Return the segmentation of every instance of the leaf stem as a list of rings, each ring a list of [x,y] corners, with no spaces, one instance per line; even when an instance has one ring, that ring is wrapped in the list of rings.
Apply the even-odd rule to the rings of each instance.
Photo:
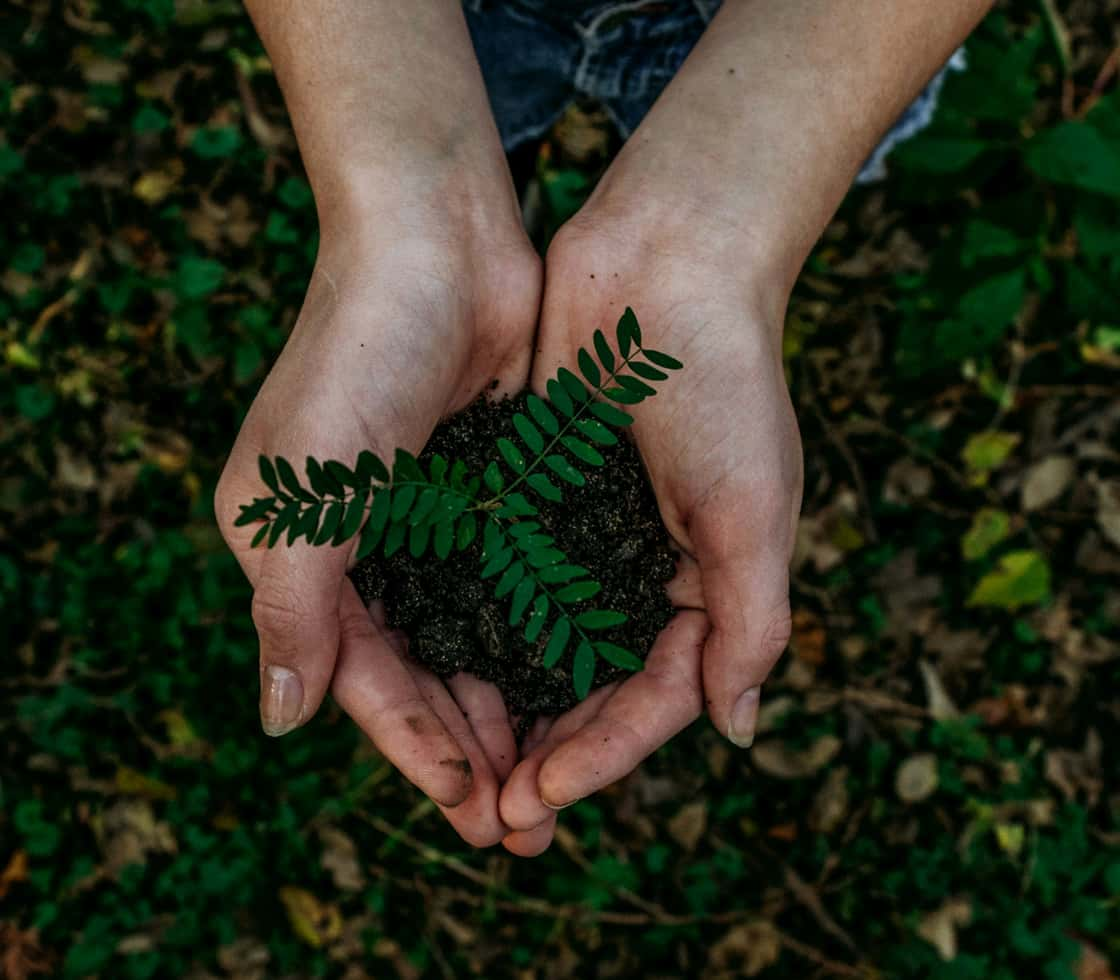
[[[603,393],[607,386],[616,379],[623,369],[629,366],[635,354],[642,352],[641,346],[635,343],[632,353],[622,358],[619,364],[611,370],[606,372],[603,380],[587,399],[583,401],[541,451],[535,454],[535,458],[515,480],[492,498],[484,502],[482,506],[487,509],[489,505],[495,507],[531,474],[563,437],[590,407],[595,397]]]

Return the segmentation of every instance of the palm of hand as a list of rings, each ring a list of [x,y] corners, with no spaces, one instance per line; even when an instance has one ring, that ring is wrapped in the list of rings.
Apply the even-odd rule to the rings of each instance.
[[[635,306],[647,342],[680,358],[687,368],[634,411],[633,435],[645,461],[667,527],[684,554],[670,592],[680,611],[659,639],[643,671],[621,684],[601,689],[540,732],[503,789],[500,804],[503,821],[515,831],[504,842],[514,853],[533,854],[547,846],[555,818],[552,811],[620,779],[655,749],[695,719],[706,706],[718,730],[743,743],[744,712],[734,708],[743,693],[760,685],[786,644],[789,630],[788,572],[802,490],[800,442],[782,371],[778,333],[752,314],[750,304],[697,265],[646,257],[638,261],[619,260],[619,251],[577,236],[553,245],[533,378],[538,389],[559,364],[574,364],[577,349],[588,342],[592,330],[613,324],[626,301]],[[753,725],[757,696],[746,698],[746,723]]]
[[[301,314],[289,340],[247,416],[220,481],[215,502],[221,528],[254,588],[253,617],[260,636],[262,664],[280,669],[280,681],[262,667],[262,716],[267,730],[280,735],[311,716],[330,685],[336,699],[402,773],[438,803],[464,838],[478,845],[495,843],[504,832],[497,815],[497,793],[517,755],[512,729],[499,693],[493,686],[462,675],[445,684],[404,657],[401,639],[386,629],[379,609],[365,610],[345,572],[353,560],[355,540],[334,548],[297,544],[290,548],[250,549],[253,527],[233,527],[238,505],[257,494],[257,454],[353,459],[365,448],[390,456],[397,445],[418,452],[439,419],[467,405],[495,377],[506,391],[522,388],[528,371],[539,293],[539,264],[527,251],[493,263],[494,272],[479,276],[477,255],[469,268],[449,268],[445,250],[396,241],[391,253],[321,254]],[[292,695],[291,675],[300,687]]]

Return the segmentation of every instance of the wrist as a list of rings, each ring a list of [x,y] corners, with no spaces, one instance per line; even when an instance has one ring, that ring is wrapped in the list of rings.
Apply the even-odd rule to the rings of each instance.
[[[492,152],[476,147],[446,148],[439,143],[411,147],[389,159],[350,158],[337,160],[328,169],[308,172],[323,238],[349,241],[390,240],[401,236],[463,242],[473,247],[485,247],[488,242],[506,243],[525,239],[518,204],[505,161],[496,140]]]
[[[628,173],[621,170],[606,175],[582,210],[563,228],[549,256],[550,267],[556,250],[568,256],[598,256],[598,264],[632,271],[619,273],[622,280],[633,277],[635,289],[643,292],[649,289],[714,304],[730,305],[744,312],[753,329],[762,329],[780,339],[788,298],[804,257],[792,258],[782,244],[764,236],[750,219],[749,205],[693,193],[653,173]]]

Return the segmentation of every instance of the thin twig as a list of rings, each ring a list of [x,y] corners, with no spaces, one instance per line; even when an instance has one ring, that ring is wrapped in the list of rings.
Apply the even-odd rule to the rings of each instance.
[[[674,914],[623,889],[613,889],[619,898],[639,907],[640,911],[627,913],[569,905],[558,905],[520,894],[509,886],[422,841],[378,816],[359,814],[368,823],[414,850],[425,860],[437,863],[490,892],[486,897],[458,890],[453,893],[456,898],[474,906],[485,904],[509,912],[542,916],[550,919],[641,927],[659,926],[680,927],[704,924],[723,924],[762,921],[756,913],[745,909],[708,915]],[[833,961],[811,946],[775,928],[775,934],[783,947],[837,976],[867,978],[872,975],[867,969]],[[406,881],[375,865],[371,871],[381,877],[391,877],[398,885],[407,885]],[[575,863],[590,869],[588,862],[572,857]],[[493,892],[506,893],[510,898],[493,897]]]
[[[870,497],[859,463],[841,431],[827,418],[818,400],[807,366],[803,370],[804,387],[812,410],[825,431],[826,436],[841,454],[847,464],[853,480],[860,503],[860,507],[865,536],[873,543],[878,543],[879,537],[872,513]]]

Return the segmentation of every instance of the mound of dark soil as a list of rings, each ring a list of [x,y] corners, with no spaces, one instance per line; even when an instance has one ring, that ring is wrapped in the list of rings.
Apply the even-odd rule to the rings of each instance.
[[[523,625],[508,627],[509,597],[494,599],[495,580],[480,580],[481,533],[472,546],[441,561],[429,552],[417,560],[403,549],[387,560],[377,552],[358,564],[350,574],[364,600],[383,599],[389,625],[408,635],[410,655],[442,677],[464,670],[499,686],[511,712],[527,718],[564,711],[576,703],[570,674],[574,643],[554,669],[544,669],[542,661],[548,630],[532,645],[523,638]],[[541,512],[537,519],[572,561],[588,568],[604,588],[587,606],[624,611],[630,619],[619,628],[597,635],[644,657],[673,613],[663,585],[674,575],[675,556],[637,450],[622,438],[615,447],[599,447],[607,463],[602,467],[580,466],[588,481],[584,487],[563,486],[564,501],[555,504],[531,496]],[[524,395],[494,403],[482,398],[438,427],[420,458],[425,463],[433,453],[464,461],[471,473],[480,473],[496,454],[496,438],[513,435],[512,415],[525,409]],[[598,659],[594,686],[612,682],[627,673]]]

